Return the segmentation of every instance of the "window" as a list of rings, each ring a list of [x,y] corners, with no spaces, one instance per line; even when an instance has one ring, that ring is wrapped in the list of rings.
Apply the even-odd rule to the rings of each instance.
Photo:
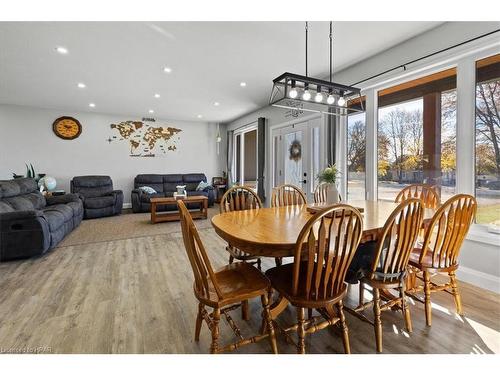
[[[362,113],[356,113],[348,116],[347,121],[347,198],[353,200],[365,200],[366,162],[366,141],[365,112]],[[356,100],[356,103],[349,103],[349,107],[355,107],[362,108],[360,104],[366,99],[364,97],[360,100]]]
[[[394,200],[400,190],[409,184],[424,183],[433,186],[444,201],[455,193],[456,147],[456,69],[453,68],[392,87],[379,92],[378,131],[378,199]]]
[[[494,223],[500,226],[500,108],[500,54],[476,62],[476,86],[475,155],[475,178],[476,196],[478,203],[478,209],[475,221],[480,224],[489,224]]]

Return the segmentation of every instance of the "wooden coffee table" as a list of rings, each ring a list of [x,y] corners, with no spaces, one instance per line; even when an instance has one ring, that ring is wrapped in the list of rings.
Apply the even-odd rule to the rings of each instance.
[[[203,219],[207,219],[208,215],[208,198],[205,196],[189,196],[185,198],[164,197],[156,198],[151,198],[150,202],[151,204],[151,222],[154,223],[173,221],[180,221],[180,215],[178,211],[163,212],[159,213],[157,211],[157,205],[177,204],[177,200],[183,200],[186,204],[193,203],[199,203],[201,209],[194,211],[190,211],[191,215],[194,219],[200,218]]]

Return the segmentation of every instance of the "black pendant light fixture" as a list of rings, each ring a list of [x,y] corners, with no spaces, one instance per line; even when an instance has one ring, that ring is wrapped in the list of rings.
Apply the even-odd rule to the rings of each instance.
[[[333,35],[332,22],[330,22],[330,31],[329,35],[330,49],[330,70],[329,81],[311,77],[308,76],[308,21],[305,24],[305,76],[293,73],[285,72],[273,80],[273,87],[270,98],[269,104],[273,106],[288,109],[322,113],[335,116],[345,116],[353,113],[362,112],[364,109],[348,108],[346,102],[354,97],[362,97],[358,88],[344,85],[333,82]]]

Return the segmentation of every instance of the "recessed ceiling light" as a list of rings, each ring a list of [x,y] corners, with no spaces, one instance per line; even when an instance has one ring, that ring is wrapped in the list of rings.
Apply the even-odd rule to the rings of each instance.
[[[221,104],[218,102],[214,102],[214,106],[218,106]]]
[[[95,108],[96,104],[95,106],[95,103],[89,103],[89,107],[94,108]]]
[[[154,95],[155,98],[160,98],[160,94],[157,93],[155,94]]]
[[[198,117],[196,118],[200,118],[200,120],[203,116],[200,114],[196,116]]]
[[[246,87],[247,83],[246,85],[246,82],[241,82],[240,85],[242,87]]]
[[[87,86],[83,83],[79,83],[77,84],[78,88],[84,88]]]
[[[68,49],[64,47],[60,46],[59,46],[55,48],[56,51],[61,54],[66,54],[68,53]]]
[[[148,112],[151,114],[155,113],[154,112],[154,110],[150,109]]]
[[[173,70],[169,67],[164,67],[163,70],[165,73],[171,73],[172,71]]]

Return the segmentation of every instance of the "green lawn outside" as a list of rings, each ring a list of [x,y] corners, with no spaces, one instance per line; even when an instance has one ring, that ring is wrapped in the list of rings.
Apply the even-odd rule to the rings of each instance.
[[[493,204],[495,205],[490,205],[486,206],[478,207],[476,217],[476,222],[479,224],[487,224],[491,223],[495,221],[500,221],[500,204]]]

